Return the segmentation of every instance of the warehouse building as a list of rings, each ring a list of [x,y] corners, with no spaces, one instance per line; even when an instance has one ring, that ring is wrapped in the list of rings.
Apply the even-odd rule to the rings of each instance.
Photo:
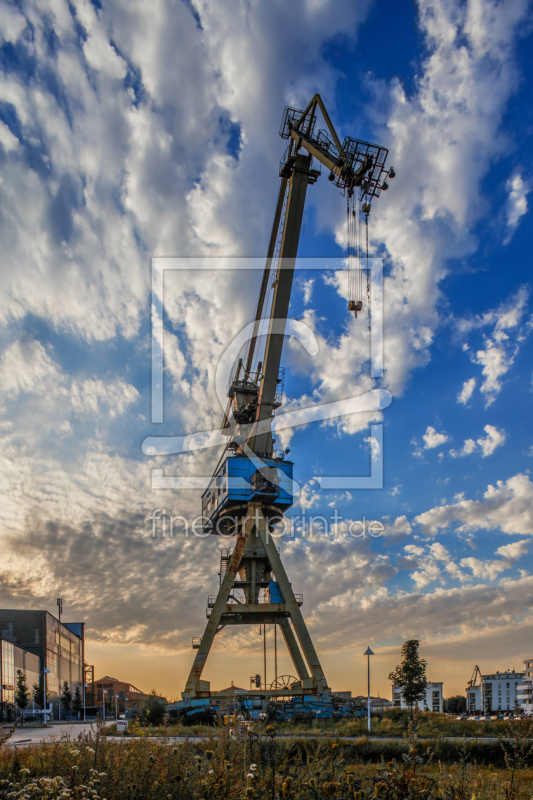
[[[123,714],[134,717],[141,711],[150,695],[137,688],[128,682],[125,682],[110,676],[107,676],[95,681],[94,692],[94,701],[100,710],[99,712],[102,717],[104,701],[114,705],[116,697],[118,715]]]
[[[53,706],[53,714],[56,719],[60,718],[60,703],[59,696],[62,690],[63,682],[67,681],[73,695],[78,687],[83,694],[84,676],[84,623],[62,623],[46,610],[24,610],[0,609],[0,638],[8,644],[15,645],[17,649],[36,654],[40,659],[38,670],[47,669],[51,672],[47,675],[47,686],[48,702]],[[31,679],[27,670],[27,682],[30,689],[34,682],[38,682],[38,678]],[[16,680],[16,667],[13,682],[6,682],[6,686],[13,686],[13,693]],[[11,658],[6,647],[6,665]],[[1,690],[7,692],[6,698],[10,696],[11,689]],[[34,669],[36,664],[30,659]],[[16,657],[20,660],[20,654]]]

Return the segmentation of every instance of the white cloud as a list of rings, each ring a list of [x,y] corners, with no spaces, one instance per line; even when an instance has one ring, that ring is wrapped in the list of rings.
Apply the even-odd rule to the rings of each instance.
[[[482,372],[484,380],[480,388],[482,393],[486,394],[486,406],[492,404],[502,388],[501,377],[506,374],[514,362],[516,353],[516,349],[510,349],[503,341],[497,342],[491,340],[487,340],[485,349],[477,351],[474,361],[483,367]]]
[[[472,571],[474,577],[482,579],[495,580],[499,573],[508,568],[508,564],[503,561],[497,561],[483,560],[471,557],[461,559],[460,564]]]
[[[467,439],[464,443],[463,448],[459,451],[452,449],[450,451],[450,455],[454,458],[458,457],[462,457],[472,454],[476,448],[476,442],[471,439]]]
[[[505,545],[501,546],[497,549],[496,553],[502,557],[513,561],[520,558],[520,557],[528,552],[530,544],[529,540],[518,540],[518,541]]]
[[[507,214],[507,234],[505,239],[505,243],[509,242],[522,217],[528,212],[527,196],[530,191],[530,186],[525,182],[520,174],[516,174],[507,181],[506,187],[508,192],[507,206],[506,210]]]
[[[298,495],[297,503],[304,511],[311,508],[316,505],[317,505],[320,498],[320,494],[312,488],[311,484],[305,484],[301,489]]]
[[[521,343],[530,332],[530,324],[522,324],[527,311],[530,292],[529,287],[521,286],[495,310],[488,311],[483,314],[454,320],[456,334],[460,341],[473,332],[489,326],[493,328],[492,333],[483,335],[483,347],[471,352],[467,342],[462,343],[463,351],[468,352],[473,363],[481,366],[483,378],[480,388],[485,397],[486,407],[495,401],[502,388],[502,378],[513,365]],[[462,391],[458,394],[458,402],[465,403],[469,400],[476,385],[476,378],[464,382]]]
[[[107,406],[107,413],[112,418],[119,414],[123,414],[126,408],[139,399],[139,394],[135,388],[121,380],[110,383],[101,380],[89,379],[82,382],[73,381],[71,389],[71,400],[73,408],[77,413],[86,413],[99,414]]]
[[[425,433],[422,437],[424,441],[424,449],[430,449],[435,448],[448,441],[450,437],[444,433],[438,433],[432,426],[428,426]]]
[[[385,525],[385,530],[386,544],[390,545],[399,543],[403,541],[411,534],[412,530],[410,523],[405,515],[401,515],[395,519],[392,525]]]
[[[491,425],[487,425],[483,428],[487,435],[476,440],[470,439],[465,440],[463,447],[460,451],[450,450],[450,455],[454,458],[467,456],[475,452],[478,448],[481,449],[483,458],[490,456],[494,452],[496,448],[504,443],[506,439],[506,433],[502,428],[501,430]]]
[[[487,457],[491,455],[497,447],[503,444],[506,438],[506,434],[504,430],[498,430],[495,426],[487,425],[483,428],[487,434],[486,437],[478,439],[477,444],[482,448],[482,457]]]
[[[475,388],[476,384],[476,378],[472,378],[464,382],[461,392],[458,394],[457,399],[459,403],[466,405],[471,397]]]
[[[459,523],[458,531],[465,532],[479,530],[494,530],[499,529],[509,534],[533,535],[533,485],[526,474],[518,474],[505,481],[498,481],[496,487],[489,485],[482,500],[471,500],[463,499],[453,504],[436,507],[417,516],[415,520],[425,534],[436,535],[439,530],[447,530],[455,523]]]

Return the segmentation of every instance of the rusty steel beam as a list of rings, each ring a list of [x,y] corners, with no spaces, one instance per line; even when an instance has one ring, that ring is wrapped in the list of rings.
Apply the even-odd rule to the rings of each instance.
[[[253,527],[254,519],[248,516],[244,519],[242,529],[237,538],[235,546],[229,562],[227,570],[219,590],[216,601],[194,660],[183,695],[194,697],[197,692],[199,682],[210,650],[222,616],[226,609],[226,604],[238,570],[245,547]]]
[[[306,666],[305,661],[302,655],[297,641],[293,631],[290,625],[290,620],[287,617],[279,621],[279,623],[283,637],[299,678],[303,681],[309,679],[309,673]]]
[[[317,654],[308,631],[299,606],[295,599],[293,591],[274,542],[269,532],[266,520],[262,516],[262,521],[259,525],[259,532],[266,552],[273,570],[287,610],[288,610],[298,638],[299,643],[317,687],[323,690],[327,689],[327,682]]]

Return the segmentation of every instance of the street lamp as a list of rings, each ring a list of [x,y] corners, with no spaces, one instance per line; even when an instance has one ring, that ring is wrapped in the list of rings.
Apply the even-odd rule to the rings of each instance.
[[[368,706],[367,710],[368,716],[368,731],[369,733],[371,728],[370,715],[370,656],[374,655],[373,651],[368,647],[364,654],[367,656],[367,665],[368,687]]]
[[[86,690],[89,686],[88,684],[84,683],[83,688],[83,721],[86,722]],[[94,697],[93,699],[93,704],[94,702]]]
[[[105,695],[108,693],[107,690],[103,690],[103,717],[104,721],[106,718],[106,712],[105,699]]]
[[[44,696],[43,700],[44,710],[44,726],[47,727],[47,712],[46,689],[46,675],[51,673],[50,669],[44,668],[43,679],[43,694]]]

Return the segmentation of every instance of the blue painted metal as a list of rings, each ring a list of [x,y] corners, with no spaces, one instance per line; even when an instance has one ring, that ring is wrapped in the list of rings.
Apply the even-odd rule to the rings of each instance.
[[[266,601],[270,603],[282,604],[284,601],[280,590],[278,585],[276,581],[271,581],[268,586],[266,593]]]
[[[202,514],[206,521],[204,528],[214,527],[222,514],[229,511],[238,504],[245,504],[259,500],[275,507],[284,513],[293,503],[292,485],[293,475],[293,462],[264,458],[263,462],[271,471],[271,476],[277,480],[268,480],[260,473],[250,459],[244,455],[231,454],[225,459],[213,477],[202,497]]]

